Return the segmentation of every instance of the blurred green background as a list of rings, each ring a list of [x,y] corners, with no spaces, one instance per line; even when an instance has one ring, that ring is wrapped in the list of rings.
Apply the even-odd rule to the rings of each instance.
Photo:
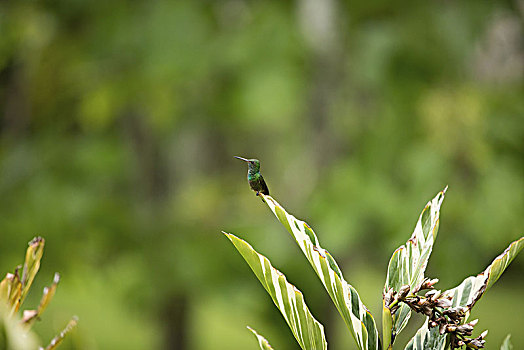
[[[448,184],[450,188],[441,213],[440,231],[427,275],[440,278],[438,289],[454,288],[464,278],[482,271],[509,243],[524,232],[524,3],[520,1],[409,1],[402,4],[386,1],[241,1],[97,1],[0,1],[0,267],[3,274],[22,262],[26,243],[37,234],[47,238],[43,265],[26,308],[38,303],[40,287],[50,284],[55,270],[63,276],[54,300],[35,329],[45,343],[75,314],[80,318],[79,328],[68,338],[64,349],[257,349],[255,338],[244,327],[250,324],[280,350],[297,349],[291,333],[247,265],[220,231],[232,232],[249,241],[303,291],[314,315],[325,325],[330,349],[356,349],[352,339],[315,275],[285,230],[246,185],[246,165],[232,157],[236,155],[259,158],[272,195],[294,215],[309,222],[380,323],[381,291],[390,254],[408,238],[425,203]],[[489,328],[487,348],[497,348],[507,333],[512,333],[516,349],[524,346],[523,320],[524,259],[520,255],[472,314],[480,319],[476,333]],[[401,346],[423,321],[416,318],[397,341]]]

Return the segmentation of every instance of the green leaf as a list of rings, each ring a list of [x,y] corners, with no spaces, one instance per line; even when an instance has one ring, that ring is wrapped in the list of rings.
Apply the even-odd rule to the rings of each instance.
[[[243,257],[268,293],[279,310],[280,310],[299,345],[303,350],[327,349],[327,344],[324,332],[324,327],[313,317],[306,304],[302,293],[293,285],[288,282],[283,274],[272,266],[269,260],[264,256],[255,251],[249,243],[231,234],[223,232],[230,240]]]
[[[498,279],[516,256],[524,246],[524,237],[513,242],[498,256],[494,260],[483,272],[476,276],[471,276],[467,278],[458,286],[443,293],[453,296],[452,297],[452,307],[467,307],[469,312],[477,302],[484,294]],[[445,342],[445,335],[441,335],[433,330],[428,330],[427,322],[409,342],[406,349],[421,349],[414,346],[424,339],[433,344],[440,344]],[[467,314],[465,320],[469,317]]]
[[[328,251],[321,247],[315,233],[307,223],[294,217],[286,212],[280,204],[270,196],[265,195],[261,195],[265,202],[279,220],[291,234],[320,279],[345,322],[357,344],[360,349],[373,350],[380,349],[380,340],[375,322],[371,314],[361,300],[356,290],[344,279],[341,271],[333,258]]]
[[[35,237],[29,244],[26,254],[22,277],[22,289],[20,299],[20,305],[22,304],[26,296],[39,269],[40,265],[40,261],[42,257],[45,243],[45,240],[41,237]]]
[[[389,308],[385,306],[384,301],[383,302],[383,312],[382,317],[383,335],[388,335],[392,333],[392,328],[393,324],[392,323],[393,321],[390,309]],[[392,349],[391,337],[387,336],[383,336],[383,349],[387,349],[388,350]]]
[[[36,335],[32,331],[28,330],[23,326],[18,317],[18,314],[11,314],[11,307],[8,305],[0,304],[0,349],[19,350],[33,350],[38,348],[38,343]]]
[[[508,334],[504,340],[501,346],[500,350],[511,350],[513,349],[513,345],[511,344],[510,337],[511,339],[511,334]]]
[[[76,327],[78,322],[78,319],[75,315],[69,322],[65,328],[60,333],[60,334],[53,338],[49,345],[44,349],[47,350],[53,350],[57,348],[59,344],[63,341],[67,334],[68,334]]]
[[[18,309],[20,305],[20,296],[22,292],[22,283],[19,276],[18,272],[19,268],[16,268],[14,274],[7,273],[5,278],[0,282],[0,301],[7,306],[11,315],[15,313]]]
[[[255,335],[259,343],[260,348],[263,350],[273,350],[273,348],[265,338],[257,333],[254,329],[248,326],[247,328]]]
[[[45,309],[52,299],[56,291],[57,286],[60,280],[60,275],[56,272],[54,278],[52,285],[49,287],[45,287],[43,293],[40,303],[37,310],[25,310],[23,316],[22,323],[29,327],[33,324],[36,319],[40,318]]]
[[[384,288],[384,294],[391,289],[398,292],[400,288],[405,285],[409,285],[412,289],[424,280],[424,273],[438,232],[440,208],[444,198],[447,186],[443,191],[439,192],[435,198],[427,204],[421,213],[412,235],[405,245],[398,248],[393,254],[389,262],[386,280]],[[403,303],[392,316],[393,320],[393,326],[390,333],[384,333],[384,343],[394,342],[394,337],[400,333],[407,324],[411,314],[410,308]],[[388,318],[383,318],[383,322],[389,322]],[[385,339],[389,336],[390,339]]]

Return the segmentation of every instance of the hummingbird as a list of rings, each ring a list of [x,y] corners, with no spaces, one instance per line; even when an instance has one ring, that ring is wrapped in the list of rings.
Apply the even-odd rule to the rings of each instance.
[[[256,194],[258,197],[260,193],[267,195],[269,195],[269,190],[260,172],[260,161],[257,159],[248,159],[241,157],[235,156],[235,158],[242,160],[247,162],[248,167],[248,171],[247,178],[251,189],[256,192]]]

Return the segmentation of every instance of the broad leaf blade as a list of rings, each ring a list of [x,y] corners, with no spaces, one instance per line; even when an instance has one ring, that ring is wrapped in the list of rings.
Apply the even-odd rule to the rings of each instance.
[[[272,266],[269,260],[264,256],[255,251],[249,243],[231,234],[224,232],[248,264],[263,286],[270,295],[273,301],[284,317],[294,336],[303,350],[314,350],[316,349],[327,350],[327,344],[324,332],[324,328],[312,315],[305,303],[303,295],[296,287],[288,282],[283,274]]]
[[[255,335],[258,341],[261,350],[273,350],[273,348],[265,338],[259,334],[252,328],[248,326],[247,328]]]
[[[404,285],[409,285],[412,289],[423,281],[426,268],[438,231],[440,210],[447,188],[439,192],[435,198],[427,204],[421,213],[412,235],[405,245],[398,248],[393,254],[389,262],[386,282],[384,288],[384,293],[391,289],[397,292]],[[393,316],[393,325],[390,336],[396,335],[401,332],[406,325],[411,315],[411,309],[403,303]],[[386,318],[382,322],[389,322]],[[389,335],[384,334],[384,338]],[[384,342],[389,342],[385,338]]]
[[[452,307],[459,307],[457,306],[467,307],[470,311],[475,304],[484,294],[498,279],[516,256],[524,246],[524,236],[513,242],[498,256],[494,260],[483,272],[476,276],[471,276],[467,278],[458,286],[443,293],[445,293],[452,296]],[[426,323],[411,340],[405,349],[420,349],[412,346],[420,339],[427,339],[436,344],[440,344],[445,342],[445,335],[441,335],[433,330],[428,328]]]
[[[306,222],[297,219],[293,216],[287,213],[283,207],[275,200],[271,196],[261,195],[268,206],[283,225],[291,234],[308,260],[323,284],[358,345],[359,349],[372,350],[380,349],[380,341],[375,322],[371,314],[361,300],[357,292],[344,278],[341,271],[333,258],[328,251],[322,248],[314,232]]]
[[[428,324],[426,321],[423,326],[419,329],[415,335],[410,341],[405,348],[405,350],[444,350],[446,337],[445,335],[440,335],[439,332],[438,327],[428,328]]]

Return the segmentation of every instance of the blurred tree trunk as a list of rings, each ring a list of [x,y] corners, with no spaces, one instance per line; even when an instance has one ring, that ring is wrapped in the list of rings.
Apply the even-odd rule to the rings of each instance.
[[[162,205],[167,197],[170,190],[170,178],[168,162],[159,143],[159,138],[155,136],[153,132],[143,116],[133,111],[128,113],[125,118],[125,124],[136,158],[138,168],[137,191],[139,196],[145,197],[152,206],[153,211],[157,206]]]
[[[298,3],[298,11],[303,35],[312,52],[312,63],[309,105],[307,109],[312,132],[310,136],[312,148],[310,151],[313,156],[314,168],[320,171],[328,166],[336,157],[337,141],[333,134],[333,127],[330,123],[334,103],[338,97],[340,84],[343,74],[344,59],[343,55],[344,49],[339,27],[341,11],[337,7],[337,2],[333,0],[318,1],[314,0],[303,0]]]
[[[157,137],[143,116],[131,111],[125,118],[125,126],[136,157],[138,170],[137,189],[137,195],[145,198],[149,208],[146,208],[153,226],[159,227],[158,221],[164,220],[163,213],[171,188],[171,175],[168,164],[168,158],[165,151],[160,143],[161,138]],[[179,288],[179,290],[168,295],[159,301],[160,319],[164,321],[163,327],[164,331],[164,345],[166,350],[183,350],[188,349],[188,319],[189,313],[188,309],[189,299],[187,292],[184,288]],[[159,242],[163,241],[157,231],[154,236],[147,238]],[[152,249],[146,253],[155,254],[158,243],[152,245]]]
[[[17,135],[24,131],[29,123],[30,113],[30,105],[26,90],[27,84],[25,77],[24,65],[11,62],[0,72],[0,90],[2,93],[0,97],[1,114],[2,118],[0,128],[3,135]]]
[[[176,295],[172,295],[165,305],[163,317],[165,321],[166,343],[166,349],[173,350],[181,350],[188,349],[188,341],[187,337],[189,332],[188,325],[188,318],[189,314],[188,305],[188,297],[186,293]]]

